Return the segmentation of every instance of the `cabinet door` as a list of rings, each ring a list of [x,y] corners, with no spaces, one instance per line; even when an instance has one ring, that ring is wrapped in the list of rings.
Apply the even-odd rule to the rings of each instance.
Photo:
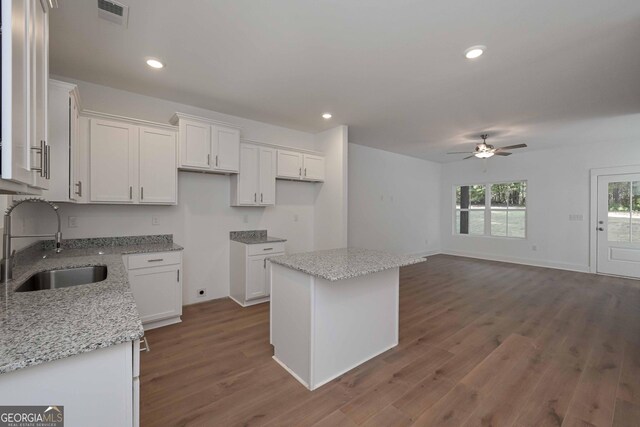
[[[238,187],[237,202],[241,205],[254,205],[258,204],[259,191],[258,186],[259,151],[257,146],[246,144],[241,144],[240,149],[240,172],[238,176]]]
[[[247,269],[246,292],[246,299],[249,300],[264,297],[268,295],[268,292],[266,288],[266,258],[263,256],[253,256],[248,258]]]
[[[32,184],[32,173],[30,169],[30,148],[28,128],[29,110],[29,99],[27,95],[29,86],[28,60],[29,50],[27,27],[27,21],[30,3],[26,1],[8,1],[2,0],[2,47],[1,51],[2,57],[1,65],[2,69],[2,104],[0,109],[2,130],[1,134],[3,142],[2,146],[1,167],[2,178],[26,184]]]
[[[178,265],[138,269],[129,271],[129,279],[131,287],[141,320],[144,323],[176,317],[182,315],[182,290],[180,269]]]
[[[139,197],[140,203],[157,204],[172,204],[177,202],[177,196],[176,136],[174,132],[141,127],[139,131]]]
[[[275,205],[276,181],[275,183],[276,169],[276,150],[269,148],[260,148],[259,157],[260,155],[259,174],[259,188],[260,192],[259,197],[259,203],[262,205]]]
[[[48,53],[47,49],[48,29],[48,19],[42,4],[39,0],[30,0],[30,17],[29,24],[30,46],[29,68],[30,78],[30,125],[30,153],[34,188],[49,189],[49,180],[52,174],[50,149],[48,145],[47,122]],[[65,179],[68,171],[63,168],[60,170],[56,170],[54,175],[62,174]]]
[[[128,124],[111,121],[92,119],[90,133],[90,150],[91,202],[107,202],[130,203],[137,201],[137,176],[137,164],[138,128]]]
[[[202,169],[211,169],[211,125],[204,123],[182,119],[181,118],[179,126],[180,154],[180,167]]]
[[[277,177],[281,178],[300,179],[302,172],[302,157],[301,153],[283,150],[277,150]]]
[[[80,156],[79,137],[79,112],[76,97],[72,95],[69,98],[69,162],[69,199],[76,201],[82,196],[82,183],[80,179],[79,164],[81,160]]]
[[[324,157],[317,156],[313,155],[303,154],[303,179],[308,180],[319,181],[323,181],[325,177],[325,162]]]
[[[214,125],[211,130],[212,134],[212,152],[214,156],[212,160],[212,168],[216,170],[231,172],[239,172],[239,155],[240,133],[237,129]]]

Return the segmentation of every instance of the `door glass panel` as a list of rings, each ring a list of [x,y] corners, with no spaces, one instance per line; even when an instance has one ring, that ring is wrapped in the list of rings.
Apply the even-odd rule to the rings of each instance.
[[[608,241],[615,242],[630,242],[631,238],[631,213],[630,209],[631,193],[631,182],[610,182],[608,188],[608,222],[607,226],[608,232]]]
[[[632,232],[632,242],[640,242],[640,181],[636,181],[632,183],[632,203],[631,207],[632,221]]]

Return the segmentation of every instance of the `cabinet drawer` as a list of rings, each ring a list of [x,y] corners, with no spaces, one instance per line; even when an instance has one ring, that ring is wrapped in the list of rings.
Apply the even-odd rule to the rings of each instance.
[[[279,253],[284,252],[284,242],[277,242],[273,243],[257,244],[252,245],[248,245],[247,250],[247,254],[250,256],[271,254],[274,253]]]
[[[150,253],[129,255],[128,266],[128,270],[143,268],[179,264],[181,261],[181,253],[178,251],[172,252]]]

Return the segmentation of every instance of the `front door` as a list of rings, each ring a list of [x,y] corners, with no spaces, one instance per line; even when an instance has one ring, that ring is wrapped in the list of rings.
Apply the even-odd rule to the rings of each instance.
[[[640,174],[628,174],[624,175],[604,175],[598,177],[597,255],[597,272],[600,273],[640,278]]]

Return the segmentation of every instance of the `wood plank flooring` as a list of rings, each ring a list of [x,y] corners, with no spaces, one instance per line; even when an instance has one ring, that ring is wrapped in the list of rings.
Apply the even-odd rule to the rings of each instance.
[[[184,308],[183,323],[147,332],[152,351],[141,355],[141,426],[432,426],[640,426],[640,281],[440,255],[429,258],[428,262],[402,269],[400,283],[400,345],[313,392],[308,391],[271,359],[268,303],[243,309],[227,298]]]

